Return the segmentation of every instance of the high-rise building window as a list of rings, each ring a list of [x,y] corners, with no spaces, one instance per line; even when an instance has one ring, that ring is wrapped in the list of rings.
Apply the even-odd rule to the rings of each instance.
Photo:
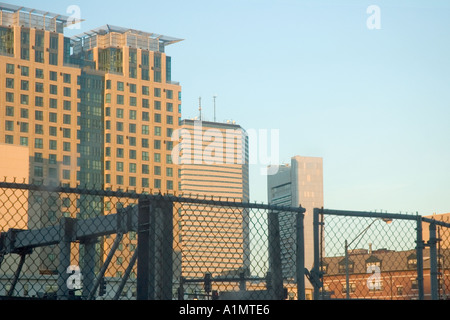
[[[14,89],[14,78],[6,78],[6,88],[13,89]]]
[[[51,136],[55,136],[56,138],[57,134],[57,128],[53,126],[50,126],[49,129],[49,135]]]
[[[49,149],[52,150],[56,150],[57,148],[57,141],[55,140],[50,140],[49,143]]]
[[[71,150],[71,146],[70,142],[63,142],[63,151],[65,151],[70,152]]]
[[[28,133],[29,124],[26,122],[20,122],[20,132],[23,133]]]
[[[49,100],[49,107],[53,109],[56,109],[57,107],[57,99],[51,98]]]
[[[24,108],[21,108],[20,114],[21,118],[26,119],[30,118],[29,117],[29,110]]]
[[[55,85],[50,85],[50,89],[49,90],[50,94],[58,95],[57,94],[57,88],[59,88]]]
[[[5,135],[5,143],[8,144],[14,144],[14,137],[11,135]]]
[[[50,80],[55,81],[57,81],[57,72],[53,71],[51,71],[49,72]]]
[[[40,82],[36,82],[35,85],[35,92],[43,93],[44,91],[44,84]]]
[[[43,69],[36,68],[35,71],[35,77],[39,79],[44,79],[44,73]]]
[[[20,145],[24,146],[28,146],[28,137],[20,137]]]
[[[14,102],[14,93],[10,92],[6,92],[6,102]]]
[[[29,103],[29,96],[27,95],[21,94],[20,97],[20,103],[24,105],[28,105]]]
[[[51,112],[49,114],[49,122],[51,122],[56,123],[57,121],[57,113]]]
[[[21,75],[24,76],[29,76],[29,67],[25,66],[21,66]]]
[[[37,124],[35,124],[35,134],[44,134],[44,132],[43,125]]]
[[[5,130],[8,131],[14,131],[14,122],[12,121],[7,120],[6,122],[5,120]]]
[[[43,177],[43,167],[39,166],[34,166],[34,176],[37,177]]]
[[[6,67],[6,73],[9,74],[14,74],[15,72],[15,68],[14,64],[7,64]]]
[[[37,110],[35,112],[35,120],[39,121],[43,121],[43,111]]]
[[[27,80],[22,80],[21,83],[21,90],[28,91],[29,89],[29,81]]]
[[[12,116],[10,117],[14,116],[14,107],[10,106],[7,106],[6,109],[6,116]]]
[[[70,124],[71,122],[71,115],[67,114],[64,114],[63,117],[63,123],[66,124]]]
[[[35,143],[34,147],[37,149],[43,149],[43,139],[41,138],[35,138]]]
[[[21,45],[21,59],[25,60],[29,60],[30,58],[30,34],[29,30],[23,29],[21,31],[21,37],[20,41]]]
[[[58,65],[58,54],[56,53],[51,53],[53,52],[49,53],[49,64],[54,65]]]

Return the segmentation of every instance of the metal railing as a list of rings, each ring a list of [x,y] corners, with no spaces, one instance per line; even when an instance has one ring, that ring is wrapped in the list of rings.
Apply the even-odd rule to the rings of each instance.
[[[450,223],[416,215],[375,212],[367,212],[321,209],[314,209],[314,234],[315,240],[313,273],[316,277],[314,299],[381,299],[385,300],[434,299],[445,299],[450,283],[446,269],[450,267],[450,249],[448,245],[450,238],[436,235],[437,227],[441,235],[449,234]]]
[[[166,194],[153,194],[2,182],[0,186],[0,296],[4,299],[82,299],[87,300],[102,299],[106,300],[129,299],[145,300],[200,299],[285,299],[289,290],[294,297],[300,299],[304,298],[303,208],[294,208],[199,197],[195,198]],[[297,280],[287,288],[281,269],[280,244],[278,217],[279,212],[290,212],[297,215],[297,251],[291,255],[297,266]]]

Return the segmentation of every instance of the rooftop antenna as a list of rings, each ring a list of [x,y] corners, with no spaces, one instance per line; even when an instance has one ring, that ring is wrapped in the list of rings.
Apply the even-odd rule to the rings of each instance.
[[[214,122],[216,122],[216,101],[217,95],[215,95],[213,96],[214,104]]]
[[[202,121],[202,112],[201,101],[201,97],[199,97],[199,120]]]

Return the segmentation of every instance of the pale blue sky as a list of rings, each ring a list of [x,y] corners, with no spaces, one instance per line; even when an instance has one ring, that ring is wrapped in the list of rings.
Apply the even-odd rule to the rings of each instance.
[[[324,207],[336,209],[379,210],[425,214],[450,212],[450,1],[313,0],[307,1],[296,0],[150,1],[22,0],[9,3],[65,14],[69,5],[79,5],[82,19],[81,29],[67,32],[74,35],[107,24],[122,26],[182,38],[186,41],[168,47],[166,52],[172,57],[173,80],[180,81],[183,88],[183,118],[192,118],[198,115],[198,97],[202,97],[204,117],[213,119],[213,95],[217,95],[217,120],[232,119],[247,129],[280,129],[280,161],[287,162],[295,155],[324,157]],[[251,166],[251,201],[266,202],[266,177],[259,175],[259,167]],[[370,4],[380,7],[381,30],[369,30],[365,24],[370,15],[365,11]]]

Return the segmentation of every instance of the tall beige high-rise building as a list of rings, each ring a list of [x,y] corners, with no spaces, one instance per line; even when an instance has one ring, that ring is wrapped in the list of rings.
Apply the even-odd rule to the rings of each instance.
[[[324,206],[323,185],[323,159],[318,157],[311,157],[295,156],[291,158],[291,163],[278,166],[278,170],[273,170],[276,174],[272,175],[268,175],[268,200],[269,204],[293,207],[297,207],[301,206],[307,210],[304,215],[305,263],[305,267],[311,271],[313,264],[313,212],[314,208],[320,208]],[[281,255],[283,275],[284,279],[295,279],[296,271],[295,259],[296,249],[295,235],[296,229],[296,216],[292,213],[285,212],[279,214],[280,235],[281,243]],[[306,285],[307,290],[313,289],[307,280]]]
[[[166,46],[182,41],[176,38],[122,27],[106,25],[70,38],[64,35],[64,29],[73,23],[73,18],[40,10],[0,3],[0,143],[27,147],[29,152],[29,180],[39,184],[60,184],[74,187],[80,185],[87,188],[130,189],[139,192],[176,192],[178,188],[178,170],[171,158],[172,145],[171,136],[173,131],[178,128],[181,115],[181,86],[171,79],[171,57],[165,53]],[[114,204],[97,197],[86,195],[61,196],[45,195],[34,192],[29,198],[29,228],[40,228],[57,223],[61,216],[87,218],[116,212]],[[39,256],[44,260],[40,268],[42,272],[53,272],[56,268],[55,254],[51,250]],[[133,248],[136,240],[126,239],[132,246],[123,246]],[[131,257],[131,252],[121,252],[122,255]]]
[[[249,201],[248,144],[245,130],[233,122],[226,123],[191,120],[183,120],[178,137],[180,138],[179,150],[180,190],[184,195],[189,196],[217,200],[245,202]],[[206,205],[196,205],[182,209],[181,214],[181,236],[183,277],[203,277],[205,273],[210,273],[214,276],[236,275],[249,269],[250,265],[249,250],[249,240],[248,211],[241,208],[234,208],[214,207]]]

